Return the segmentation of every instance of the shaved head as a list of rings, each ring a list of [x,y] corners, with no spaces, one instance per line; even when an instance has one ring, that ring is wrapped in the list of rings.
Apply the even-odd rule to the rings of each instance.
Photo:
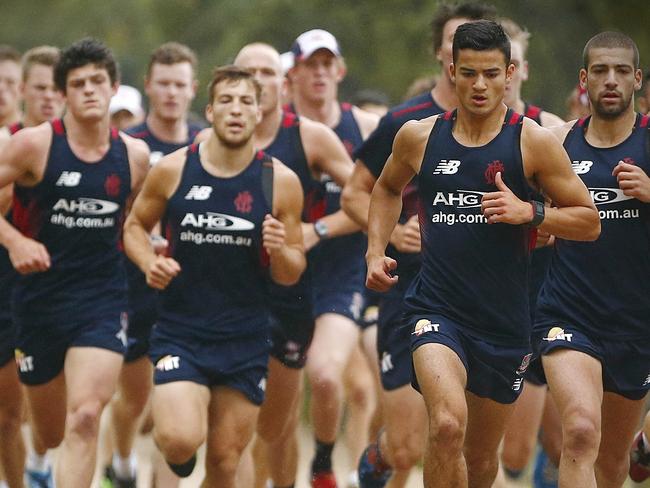
[[[250,59],[255,56],[264,56],[272,60],[279,73],[283,72],[280,59],[280,55],[274,47],[268,44],[259,42],[255,42],[244,46],[237,55],[234,62],[234,65],[246,67]]]

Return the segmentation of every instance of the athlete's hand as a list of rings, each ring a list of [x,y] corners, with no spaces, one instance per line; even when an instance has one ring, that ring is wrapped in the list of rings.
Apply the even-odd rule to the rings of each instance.
[[[416,215],[412,215],[405,224],[397,224],[394,229],[391,235],[390,242],[398,251],[405,253],[417,253],[421,251],[421,239],[418,216]]]
[[[168,241],[160,235],[152,234],[150,237],[150,242],[153,248],[155,254],[160,255],[164,255],[168,248]]]
[[[313,248],[320,240],[319,236],[316,234],[315,229],[313,224],[309,223],[302,222],[301,225],[303,237],[303,245],[306,252]]]
[[[617,178],[619,187],[626,196],[630,196],[647,203],[650,202],[650,179],[643,169],[635,165],[619,161],[611,174]]]
[[[390,273],[397,268],[397,262],[393,259],[384,255],[366,256],[367,266],[367,275],[366,286],[370,289],[380,292],[385,292],[398,282],[398,276]]]
[[[38,272],[42,272],[46,271],[50,268],[51,264],[50,256],[45,246],[41,243],[33,239],[22,236],[8,247],[9,258],[15,270],[22,275]]]
[[[539,248],[549,246],[553,246],[554,244],[555,237],[547,232],[540,229],[535,229],[537,230],[536,237],[536,243],[535,248]]]
[[[273,254],[285,246],[285,240],[286,236],[284,224],[280,221],[269,214],[267,214],[262,225],[262,234],[263,246],[269,255]]]
[[[504,183],[501,176],[501,172],[497,172],[495,179],[495,183],[499,191],[487,193],[483,195],[481,203],[481,210],[483,215],[487,218],[488,224],[501,223],[506,223],[516,225],[530,223],[533,218],[533,209],[531,203],[520,200]]]
[[[146,280],[148,285],[153,288],[160,290],[164,290],[170,282],[182,270],[178,262],[172,258],[159,255],[156,255],[149,263],[146,269]]]

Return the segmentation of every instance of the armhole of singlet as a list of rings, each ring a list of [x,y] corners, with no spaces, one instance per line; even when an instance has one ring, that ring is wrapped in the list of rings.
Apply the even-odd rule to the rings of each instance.
[[[528,182],[524,168],[522,142],[522,135],[524,120],[526,116],[512,111],[508,120],[508,126],[514,126],[515,130],[516,143],[515,145],[518,149],[515,153],[515,157],[517,161],[517,165],[522,184],[522,188],[529,192],[530,189],[534,189]]]
[[[420,171],[415,176],[417,179],[422,170],[423,164],[427,156],[434,146],[436,142],[436,137],[440,132],[441,129],[446,122],[450,122],[452,116],[447,117],[448,114],[452,114],[451,111],[443,114],[439,114],[435,121],[428,138],[420,166]]]
[[[582,118],[577,120],[569,130],[566,135],[563,142],[563,146],[566,150],[567,145],[572,142],[575,136],[578,129],[583,129],[586,119],[587,118]]]
[[[274,166],[273,159],[268,155],[265,152],[262,157],[262,172],[261,176],[262,190],[266,203],[272,214],[273,210],[274,182]]]

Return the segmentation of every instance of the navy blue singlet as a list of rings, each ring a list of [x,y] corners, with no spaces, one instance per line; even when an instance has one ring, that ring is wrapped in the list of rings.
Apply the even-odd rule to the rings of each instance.
[[[466,147],[457,142],[452,133],[457,112],[448,112],[438,117],[430,135],[418,177],[420,202],[420,225],[422,241],[422,267],[406,294],[406,313],[431,313],[443,315],[457,322],[467,333],[496,344],[511,345],[529,345],[530,321],[528,303],[529,231],[526,225],[488,224],[480,209],[481,198],[484,193],[497,191],[494,179],[497,172],[501,172],[505,183],[521,200],[527,200],[530,190],[523,171],[520,143],[523,116],[507,109],[502,129],[494,139],[481,147]]]
[[[48,271],[19,276],[14,291],[13,312],[18,324],[60,323],[103,317],[118,310],[126,310],[126,286],[123,257],[120,247],[122,226],[126,201],[131,192],[131,176],[126,146],[116,130],[112,129],[109,151],[98,161],[89,163],[80,160],[70,149],[62,119],[51,122],[53,129],[52,143],[42,180],[34,187],[14,186],[13,223],[21,233],[44,244],[51,256],[51,267]]]
[[[633,132],[625,141],[611,148],[592,147],[586,140],[585,133],[591,118],[582,119],[576,122],[566,137],[564,146],[572,161],[572,167],[588,188],[601,217],[601,235],[595,242],[580,242],[557,239],[549,273],[540,293],[538,311],[568,321],[594,337],[615,340],[650,339],[650,240],[650,205],[623,194],[611,172],[620,161],[637,165],[650,175],[650,168],[648,116],[637,115]]]
[[[165,236],[169,242],[169,255],[179,262],[181,271],[161,294],[158,328],[167,336],[209,341],[248,336],[259,332],[260,317],[267,317],[266,287],[268,258],[262,247],[262,222],[271,209],[265,198],[262,181],[263,165],[272,163],[269,156],[260,150],[249,165],[238,175],[228,178],[217,177],[207,172],[200,160],[198,146],[193,144],[188,148],[186,160],[178,188],[169,200],[162,222]]]
[[[363,144],[356,149],[354,158],[362,160],[373,176],[378,179],[392,151],[392,144],[399,129],[409,120],[418,120],[445,112],[433,99],[430,92],[428,92],[411,99],[391,109],[380,121],[378,126]],[[410,284],[420,266],[420,253],[402,253],[389,244],[386,251],[387,255],[397,260],[398,266],[396,273],[401,278],[395,288],[403,293]],[[403,224],[412,216],[418,214],[417,191],[417,179],[414,179],[404,190],[402,200],[402,211],[398,221]]]
[[[155,320],[157,305],[157,291],[147,285],[145,276],[136,265],[127,259],[127,271],[129,291],[129,302],[131,314],[137,319],[130,324],[139,328],[138,317],[146,317],[145,321],[151,326]],[[128,135],[146,142],[150,150],[150,165],[154,165],[164,156],[192,143],[202,127],[195,124],[188,124],[188,139],[181,143],[173,143],[163,141],[154,136],[146,122],[125,130]]]
[[[300,117],[291,112],[284,112],[282,122],[276,136],[269,146],[264,149],[266,153],[279,160],[296,173],[302,186],[304,197],[303,222],[314,222],[325,215],[326,203],[322,187],[318,181],[314,179],[311,173],[300,135]]]

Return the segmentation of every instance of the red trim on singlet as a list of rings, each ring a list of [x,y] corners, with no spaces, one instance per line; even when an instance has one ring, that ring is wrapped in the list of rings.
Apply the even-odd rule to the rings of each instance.
[[[508,120],[508,125],[513,126],[513,125],[517,125],[521,117],[521,115],[515,112],[513,112],[513,113],[509,121]]]
[[[283,116],[282,125],[283,128],[289,128],[295,126],[293,125],[297,125],[298,117],[297,115],[291,112],[285,112]]]
[[[198,144],[196,143],[192,143],[189,147],[189,149],[188,149],[190,153],[196,153],[198,150]]]
[[[55,134],[60,135],[64,135],[65,133],[65,129],[63,124],[62,119],[56,119],[51,122],[52,126]]]
[[[542,111],[540,107],[532,105],[528,105],[525,115],[527,117],[533,119],[537,119],[540,115]]]
[[[17,122],[12,124],[8,127],[9,134],[12,135],[21,130],[24,126],[21,122]]]
[[[650,117],[647,115],[642,115],[640,120],[639,127],[641,128],[645,128],[647,127],[650,120]]]
[[[131,133],[130,136],[137,139],[143,139],[151,134],[150,133],[148,130],[144,130],[136,133]]]
[[[263,159],[264,154],[263,150],[258,150],[256,154],[255,159],[259,160]]]
[[[453,115],[453,111],[449,111],[444,113],[443,118],[445,120],[451,120],[451,119]]]
[[[113,140],[117,140],[119,136],[119,131],[117,128],[113,127],[111,127],[111,139]]]
[[[340,104],[342,110],[344,111],[348,111],[352,110],[352,104],[351,104],[347,102],[344,102]]]
[[[583,127],[587,119],[587,117],[582,117],[584,118],[579,119],[577,123],[579,127]]]
[[[433,105],[433,102],[425,102],[414,106],[405,108],[401,110],[397,111],[392,114],[393,118],[399,117],[408,113],[416,111],[430,107]]]

